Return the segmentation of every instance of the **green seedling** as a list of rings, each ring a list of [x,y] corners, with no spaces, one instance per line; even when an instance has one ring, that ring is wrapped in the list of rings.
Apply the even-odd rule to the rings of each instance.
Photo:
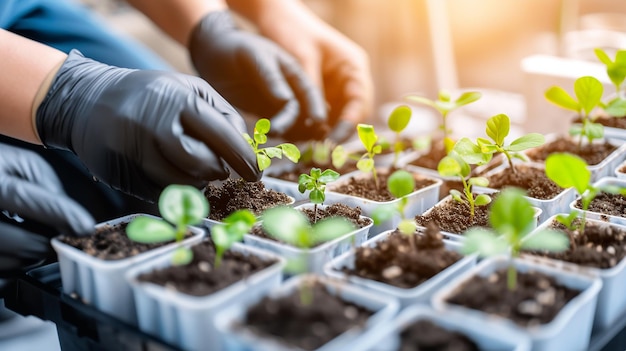
[[[355,230],[355,226],[345,218],[338,217],[328,218],[311,225],[305,215],[298,211],[292,208],[284,206],[280,206],[265,211],[262,216],[263,221],[262,226],[265,232],[277,239],[299,248],[303,250],[300,258],[300,262],[304,262],[308,253],[311,248],[320,243],[335,239]],[[312,298],[312,290],[303,288],[301,291],[301,301],[303,305],[310,305]],[[291,262],[291,267],[298,267],[297,270],[302,270],[302,264],[295,264]]]
[[[214,267],[218,268],[221,264],[224,253],[236,242],[242,241],[244,234],[249,233],[252,227],[256,223],[256,218],[252,212],[246,209],[238,210],[229,215],[220,223],[211,228],[211,237],[216,249]]]
[[[594,186],[591,181],[592,179],[591,174],[585,161],[578,156],[567,153],[553,153],[546,158],[546,175],[559,186],[563,188],[568,188],[573,187],[577,192],[581,199],[583,212],[577,228],[575,224],[578,217],[578,211],[571,211],[568,216],[562,215],[557,216],[557,220],[563,224],[571,230],[578,229],[580,233],[584,233],[584,229],[586,224],[586,213],[593,199],[601,192],[626,195],[626,189],[618,186]]]
[[[397,170],[388,178],[387,185],[389,192],[395,197],[401,200],[392,205],[381,206],[376,208],[372,214],[372,218],[377,225],[392,218],[395,215],[399,214],[401,218],[398,228],[399,232],[408,236],[412,246],[417,249],[415,244],[414,233],[417,227],[415,221],[406,217],[405,209],[408,204],[408,195],[415,191],[415,179],[409,172],[402,170]]]
[[[364,124],[357,124],[357,132],[360,140],[366,151],[362,155],[358,156],[357,168],[363,172],[372,174],[377,190],[379,188],[378,183],[378,179],[375,164],[374,157],[382,152],[382,146],[378,143],[379,139],[372,125]],[[336,169],[340,169],[347,160],[349,158],[354,158],[354,155],[350,154],[339,144],[332,152],[333,165]]]
[[[544,93],[547,100],[565,109],[575,111],[579,116],[583,125],[573,125],[570,129],[570,135],[575,136],[580,135],[578,146],[579,151],[582,146],[582,142],[585,136],[590,144],[595,139],[603,138],[604,130],[602,124],[594,123],[595,118],[591,116],[592,111],[598,107],[602,107],[601,100],[603,93],[603,87],[601,82],[596,78],[589,76],[585,76],[577,79],[574,84],[575,98],[568,94],[563,88],[556,86],[551,87]]]
[[[314,223],[317,219],[317,206],[325,201],[325,194],[326,184],[330,182],[335,181],[339,178],[340,174],[333,170],[327,169],[322,172],[319,168],[312,168],[309,175],[305,174],[300,174],[298,181],[298,189],[300,193],[305,193],[306,190],[310,191],[309,196],[310,201],[314,204]]]
[[[208,217],[209,211],[209,204],[206,198],[201,191],[191,186],[183,185],[170,185],[162,191],[159,199],[158,206],[162,219],[158,219],[144,216],[139,216],[133,219],[126,228],[127,234],[131,240],[142,243],[157,243],[170,241],[174,240],[179,243],[183,240],[187,231],[189,226],[200,223],[204,218]],[[189,263],[193,257],[192,251],[187,248],[180,246],[173,254],[172,262],[176,265],[183,265]]]
[[[333,143],[329,140],[322,141],[310,141],[307,146],[305,150],[301,155],[300,162],[305,165],[310,164],[318,166],[326,166],[331,164],[331,160],[330,156],[333,148]]]
[[[246,133],[242,134],[253,149],[256,155],[259,170],[263,171],[271,165],[271,158],[281,158],[284,156],[292,162],[297,163],[300,158],[300,151],[296,146],[290,143],[283,143],[273,147],[260,148],[262,147],[259,147],[267,142],[267,134],[270,130],[271,124],[269,120],[264,118],[258,120],[255,125],[253,136],[253,139]]]
[[[463,191],[462,193],[455,189],[450,189],[450,194],[455,201],[466,204],[470,210],[470,219],[473,221],[475,214],[475,206],[485,206],[491,202],[491,197],[486,194],[473,194],[472,189],[473,186],[479,186],[486,187],[489,183],[488,179],[484,177],[470,177],[471,170],[468,163],[454,152],[452,152],[441,160],[438,165],[438,173],[443,176],[448,177],[459,177],[463,186]]]
[[[616,117],[622,117],[626,116],[626,100],[622,95],[622,85],[626,77],[626,50],[618,50],[616,53],[615,60],[612,60],[601,48],[596,48],[594,51],[599,60],[605,65],[607,74],[615,87],[615,97],[605,104],[603,102],[602,107],[609,116]]]
[[[388,121],[388,127],[394,132],[396,136],[393,149],[394,155],[393,167],[396,168],[399,156],[399,155],[404,149],[404,145],[401,139],[400,133],[407,127],[410,121],[412,112],[411,108],[404,105],[402,105],[395,108],[390,115]]]
[[[526,198],[524,191],[516,188],[507,188],[501,192],[491,207],[489,218],[492,230],[484,228],[471,228],[464,235],[465,239],[461,250],[465,254],[477,253],[485,257],[508,253],[511,260],[507,273],[507,286],[511,291],[516,289],[517,281],[517,272],[511,259],[518,258],[522,249],[532,250],[563,251],[569,247],[569,239],[561,232],[548,229],[536,231],[533,235],[527,235],[534,230],[534,212],[533,208]]]
[[[486,133],[489,139],[483,138],[477,138],[476,143],[472,143],[469,138],[462,138],[454,147],[454,151],[462,157],[466,161],[478,164],[484,164],[490,161],[494,153],[503,153],[507,159],[510,168],[513,173],[516,171],[512,159],[517,158],[527,162],[525,155],[519,152],[532,148],[540,146],[545,142],[544,135],[537,133],[529,133],[514,140],[509,144],[505,144],[505,139],[508,135],[510,130],[510,120],[508,116],[504,114],[499,114],[492,117],[487,121],[486,128]]]
[[[448,91],[442,89],[439,92],[437,100],[431,100],[425,97],[414,95],[406,96],[405,99],[409,101],[432,107],[439,112],[442,118],[439,128],[443,133],[443,141],[446,153],[449,153],[454,145],[454,141],[450,137],[452,130],[447,127],[447,120],[449,113],[458,108],[476,101],[481,98],[481,93],[477,92],[466,92],[453,101]]]

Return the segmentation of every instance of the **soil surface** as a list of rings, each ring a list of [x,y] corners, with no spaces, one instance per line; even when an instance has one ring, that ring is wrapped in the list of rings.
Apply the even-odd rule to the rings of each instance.
[[[509,186],[523,188],[526,192],[528,197],[544,200],[553,199],[565,189],[559,187],[558,185],[548,178],[543,169],[539,169],[519,164],[515,166],[515,172],[509,167],[502,171],[489,177],[489,188],[501,189]]]
[[[410,164],[430,169],[437,170],[437,167],[442,158],[447,155],[445,148],[441,139],[433,140],[431,144],[431,149],[410,163]]]
[[[622,117],[621,117],[600,116],[596,118],[594,122],[602,124],[603,126],[624,129],[626,129],[626,118]],[[578,120],[575,120],[576,123],[581,123],[580,119],[576,119]]]
[[[218,268],[214,268],[215,256],[215,249],[213,243],[208,239],[192,247],[193,255],[193,261],[187,265],[173,266],[142,274],[137,278],[141,281],[149,282],[171,288],[186,294],[196,296],[205,296],[227,287],[275,263],[273,260],[265,260],[253,255],[249,255],[233,251],[226,251]]]
[[[589,211],[595,212],[607,215],[622,217],[626,217],[626,197],[622,195],[618,194],[612,194],[601,192],[595,197],[589,206]],[[582,209],[582,204],[580,199],[577,199],[575,206],[577,208]]]
[[[618,169],[618,172],[622,173],[626,173],[626,165]]]
[[[363,198],[379,202],[385,202],[395,200],[395,197],[387,190],[387,179],[391,173],[384,173],[379,171],[377,174],[379,187],[378,189],[370,173],[367,177],[351,177],[345,180],[328,185],[327,189],[336,192]],[[423,188],[435,183],[436,181],[414,174],[415,184],[415,191]]]
[[[475,214],[473,218],[470,215],[469,205],[451,199],[445,203],[433,207],[430,213],[415,216],[415,220],[418,225],[425,226],[432,222],[438,226],[443,231],[456,234],[461,234],[468,229],[475,226],[486,227],[490,227],[488,218],[489,214],[489,205],[485,206],[475,206]]]
[[[220,187],[210,184],[204,189],[204,193],[208,200],[210,205],[210,213],[209,218],[215,220],[222,220],[230,214],[240,209],[249,209],[256,215],[260,215],[264,210],[281,205],[289,204],[292,200],[290,197],[283,193],[271,189],[267,189],[262,181],[252,182],[247,182],[242,179],[235,179],[229,178]]]
[[[318,207],[316,217],[318,221],[326,218],[337,217],[342,217],[347,219],[351,222],[358,228],[362,228],[370,224],[372,221],[368,218],[361,218],[361,208],[357,207],[353,208],[341,203],[337,203],[328,206],[324,209]],[[276,239],[265,232],[261,225],[256,225],[251,229],[251,234],[267,239],[277,241]],[[310,223],[314,223],[314,209],[300,209],[301,212],[306,215]],[[319,243],[318,246],[324,243]]]
[[[119,225],[105,226],[97,229],[93,235],[77,237],[71,236],[62,236],[58,239],[64,243],[83,251],[87,254],[105,260],[119,260],[134,256],[152,249],[172,243],[174,241],[147,244],[135,242],[128,238],[125,229],[128,223],[117,224]],[[188,237],[193,234],[189,233]]]
[[[343,300],[337,296],[328,292],[324,286],[318,283],[314,283],[309,291],[312,295],[312,303],[302,305],[300,291],[295,291],[289,295],[278,299],[266,297],[248,310],[242,326],[263,337],[271,337],[285,344],[307,350],[317,349],[351,328],[359,328],[365,326],[367,320],[373,313],[365,308]]]
[[[329,168],[334,170],[334,167],[331,165],[320,165],[312,162],[303,164],[299,163],[292,166],[288,168],[281,172],[270,174],[267,176],[293,182],[298,183],[299,176],[302,174],[310,174],[310,171],[313,167],[321,169],[322,171]],[[358,170],[356,166],[356,161],[348,160],[344,166],[338,170],[336,170],[340,175],[346,174],[350,172]]]
[[[566,251],[558,253],[533,251],[528,253],[552,258],[585,266],[606,269],[616,266],[626,255],[626,244],[624,240],[626,236],[626,231],[612,227],[607,224],[600,224],[587,222],[583,233],[577,230],[573,231],[565,228],[560,222],[554,221],[550,226],[551,228],[561,230],[566,232],[570,238],[570,248]]]
[[[517,272],[517,288],[512,291],[507,288],[507,269],[502,269],[486,277],[476,275],[457,289],[447,300],[447,302],[482,311],[486,313],[493,314],[509,319],[521,326],[535,326],[550,323],[567,303],[580,294],[580,291],[574,290],[561,285],[553,278],[537,271]]]
[[[373,247],[357,247],[355,255],[355,264],[354,269],[342,267],[344,273],[389,284],[401,288],[413,288],[421,284],[453,264],[462,258],[461,254],[446,249],[442,240],[443,236],[435,225],[430,225],[423,235],[416,234],[411,237],[401,234],[397,230],[384,241],[380,241]]]
[[[413,351],[417,350],[440,351],[479,351],[478,346],[469,338],[463,334],[440,327],[432,322],[426,320],[422,320],[411,324],[400,334],[401,340],[401,344],[398,351]]]
[[[595,143],[591,144],[583,142],[581,150],[578,149],[578,138],[571,138],[562,136],[551,142],[530,150],[527,153],[529,158],[534,161],[543,162],[551,154],[555,152],[567,152],[578,155],[585,160],[588,165],[595,165],[601,162],[617,148],[617,147],[607,142],[601,143]]]

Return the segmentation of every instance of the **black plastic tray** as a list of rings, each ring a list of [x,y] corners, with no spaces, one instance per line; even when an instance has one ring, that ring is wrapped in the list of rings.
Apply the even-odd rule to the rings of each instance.
[[[62,351],[111,350],[174,351],[179,349],[165,342],[140,331],[135,327],[127,324],[73,298],[63,293],[58,263],[52,263],[29,271],[25,274],[12,282],[5,297],[5,305],[10,309],[24,316],[32,315],[44,320],[49,320],[56,324]],[[592,334],[589,351],[626,351],[626,314],[619,321],[606,330]]]

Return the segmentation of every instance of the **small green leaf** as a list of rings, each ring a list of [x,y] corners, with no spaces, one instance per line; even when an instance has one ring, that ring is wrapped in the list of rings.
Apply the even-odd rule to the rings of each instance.
[[[192,261],[193,257],[193,253],[190,249],[183,247],[178,247],[172,254],[172,263],[175,265],[184,265],[188,264]]]
[[[262,171],[269,167],[271,165],[271,161],[270,157],[269,157],[263,153],[257,153],[257,163],[259,167],[259,170]]]
[[[358,135],[363,145],[367,151],[371,151],[376,143],[378,139],[378,137],[375,133],[373,125],[363,124],[358,124],[357,129]]]
[[[460,107],[476,101],[481,98],[482,94],[479,92],[464,92],[460,97],[455,100],[455,105],[456,107]]]
[[[186,185],[180,185],[174,184],[166,187],[162,192],[160,196],[158,205],[161,216],[170,223],[175,224],[191,225],[199,223],[204,218],[208,217],[209,211],[209,206],[208,201],[202,192],[194,187]]]
[[[406,219],[401,221],[398,225],[398,229],[402,234],[407,235],[413,235],[413,234],[417,228],[417,224],[412,220]]]
[[[301,233],[310,233],[310,225],[308,219],[300,212],[292,208],[284,206],[279,206],[265,211],[262,215],[262,226],[265,232],[279,240],[283,241],[295,246],[301,246],[304,240],[301,237]]]
[[[578,217],[578,212],[576,211],[572,211],[566,216],[567,215],[560,214],[555,217],[557,221],[566,226],[567,228],[571,228],[572,226],[573,221]]]
[[[446,156],[439,162],[437,170],[439,174],[443,176],[460,176],[461,172],[461,166],[458,161],[454,158],[450,156]]]
[[[391,219],[398,213],[397,207],[393,205],[382,205],[384,206],[379,206],[374,209],[371,216],[373,220],[375,225],[378,225]]]
[[[469,185],[475,186],[486,187],[489,185],[489,180],[485,177],[473,177],[468,180]]]
[[[268,119],[262,118],[257,121],[255,125],[255,131],[262,134],[266,134],[270,131],[271,123]]]
[[[611,100],[605,108],[605,112],[609,115],[613,117],[622,117],[626,116],[626,99],[620,98],[616,98],[612,100]]]
[[[604,127],[603,125],[599,123],[595,123],[587,122],[586,127],[586,135],[590,140],[595,139],[599,139],[603,137],[604,135]]]
[[[440,89],[438,93],[438,99],[443,102],[449,102],[451,99],[451,95],[449,91],[445,89]]]
[[[310,192],[309,197],[310,201],[313,203],[317,204],[321,204],[324,202],[325,198],[324,192],[318,189],[314,189]]]
[[[231,224],[236,223],[243,223],[248,226],[252,227],[256,223],[257,219],[255,215],[249,210],[245,209],[241,209],[233,212],[225,218],[224,217],[223,223]]]
[[[263,149],[264,150],[266,155],[270,158],[282,158],[282,156],[283,152],[281,148],[277,147],[268,147]]]
[[[530,133],[514,140],[507,148],[508,150],[513,152],[517,152],[525,150],[543,145],[545,142],[545,138],[542,134],[536,133]]]
[[[225,225],[216,225],[211,228],[211,238],[216,246],[221,248],[225,251],[232,245],[230,238],[225,228]]]
[[[365,172],[369,172],[374,169],[374,162],[373,160],[369,158],[364,158],[366,159],[360,159],[357,163],[357,168],[362,171]]]
[[[595,50],[594,48],[594,52],[600,61],[607,66],[608,66],[614,63],[613,62],[609,57],[602,49],[598,48],[596,48]]]
[[[591,172],[588,170],[586,162],[580,157],[566,153],[553,153],[548,156],[546,160],[546,175],[559,186],[563,188],[567,188],[574,187],[580,195],[587,190],[591,180]]]
[[[295,163],[299,161],[301,155],[299,150],[294,144],[288,143],[284,143],[277,146],[282,149],[284,156],[291,161]]]
[[[480,146],[474,143],[468,138],[461,138],[455,145],[453,150],[468,164],[476,164],[481,165],[486,163],[490,161],[492,157],[492,153],[483,153]]]
[[[266,143],[267,141],[267,136],[264,134],[254,133],[254,141],[258,144],[256,145],[261,145]]]
[[[502,146],[504,145],[504,141],[510,130],[510,120],[508,116],[504,114],[498,114],[488,119],[486,129],[486,133],[497,145]]]
[[[246,133],[241,134],[251,147],[252,146],[255,151],[256,151],[256,145],[254,143],[256,142]]]
[[[455,189],[451,189],[449,192],[453,199],[458,202],[461,203],[466,202],[463,200],[462,193]]]
[[[333,217],[331,218],[324,219],[318,222],[313,226],[312,231],[313,242],[316,243],[324,242],[332,240],[347,234],[355,230],[355,226],[351,222],[346,219],[342,217]]]
[[[402,170],[396,170],[388,179],[388,189],[394,197],[399,198],[406,196],[411,193],[415,191],[415,180],[412,174],[406,171]]]
[[[583,133],[583,129],[582,125],[578,124],[572,124],[569,129],[569,133],[571,136],[575,136],[580,135]]]
[[[340,177],[339,173],[335,171],[330,169],[325,169],[321,174],[318,179],[319,182],[325,184],[335,181]]]
[[[430,148],[431,146],[431,141],[432,141],[430,136],[423,136],[415,138],[412,142],[412,145],[415,150],[426,150]]]
[[[382,145],[375,145],[372,149],[372,151],[371,149],[372,154],[380,154],[382,151]]]
[[[492,202],[490,201],[492,200],[490,196],[486,194],[479,194],[475,199],[475,205],[480,206],[484,206]]]
[[[471,228],[463,234],[464,239],[462,243],[461,253],[467,255],[476,253],[482,257],[488,257],[500,254],[503,254],[507,252],[508,247],[507,243],[496,236],[493,232],[480,228]]]
[[[601,82],[597,78],[590,76],[585,76],[577,79],[574,84],[574,90],[581,107],[585,112],[588,116],[594,108],[597,107],[601,100],[603,92],[603,87]]]
[[[331,158],[332,162],[334,168],[339,169],[343,167],[343,166],[346,162],[348,158],[348,154],[344,149],[342,145],[337,145],[333,150],[331,154]]]
[[[397,107],[392,111],[390,116],[388,120],[388,126],[393,132],[399,133],[404,130],[410,121],[412,112],[411,108],[405,105],[402,105]]]
[[[454,148],[455,142],[454,140],[448,137],[445,137],[443,140],[445,151],[446,149],[446,153],[450,153],[453,148]]]
[[[546,230],[540,230],[524,238],[522,242],[522,248],[532,250],[545,250],[553,252],[559,252],[568,249],[569,245],[569,239],[563,232],[545,229]]]
[[[159,219],[142,216],[138,216],[131,221],[126,228],[127,236],[133,241],[141,243],[155,243],[171,241],[175,239],[176,231],[171,225],[163,220]]]
[[[553,103],[560,107],[577,112],[581,110],[580,104],[562,88],[557,86],[549,88],[545,93],[545,96],[548,101]]]
[[[520,238],[532,230],[534,219],[534,211],[531,204],[525,197],[525,192],[517,188],[507,188],[501,191],[491,206],[490,219],[491,226],[496,232],[507,235],[512,235]]]
[[[424,97],[420,96],[410,95],[412,96],[406,96],[405,99],[409,101],[428,106],[435,108],[435,104],[434,101]]]

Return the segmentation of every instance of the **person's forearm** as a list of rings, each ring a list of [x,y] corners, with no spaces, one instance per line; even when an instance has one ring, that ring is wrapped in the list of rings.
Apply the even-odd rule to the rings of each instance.
[[[0,66],[3,70],[3,76],[0,82],[0,132],[2,134],[29,142],[40,144],[33,121],[34,112],[47,90],[43,85],[49,85],[54,75],[67,56],[60,51],[4,30],[0,29]]]
[[[181,44],[186,47],[188,44],[190,33],[199,21],[209,12],[223,10],[227,8],[223,0],[127,0],[131,5],[143,13],[148,17],[172,38]]]

